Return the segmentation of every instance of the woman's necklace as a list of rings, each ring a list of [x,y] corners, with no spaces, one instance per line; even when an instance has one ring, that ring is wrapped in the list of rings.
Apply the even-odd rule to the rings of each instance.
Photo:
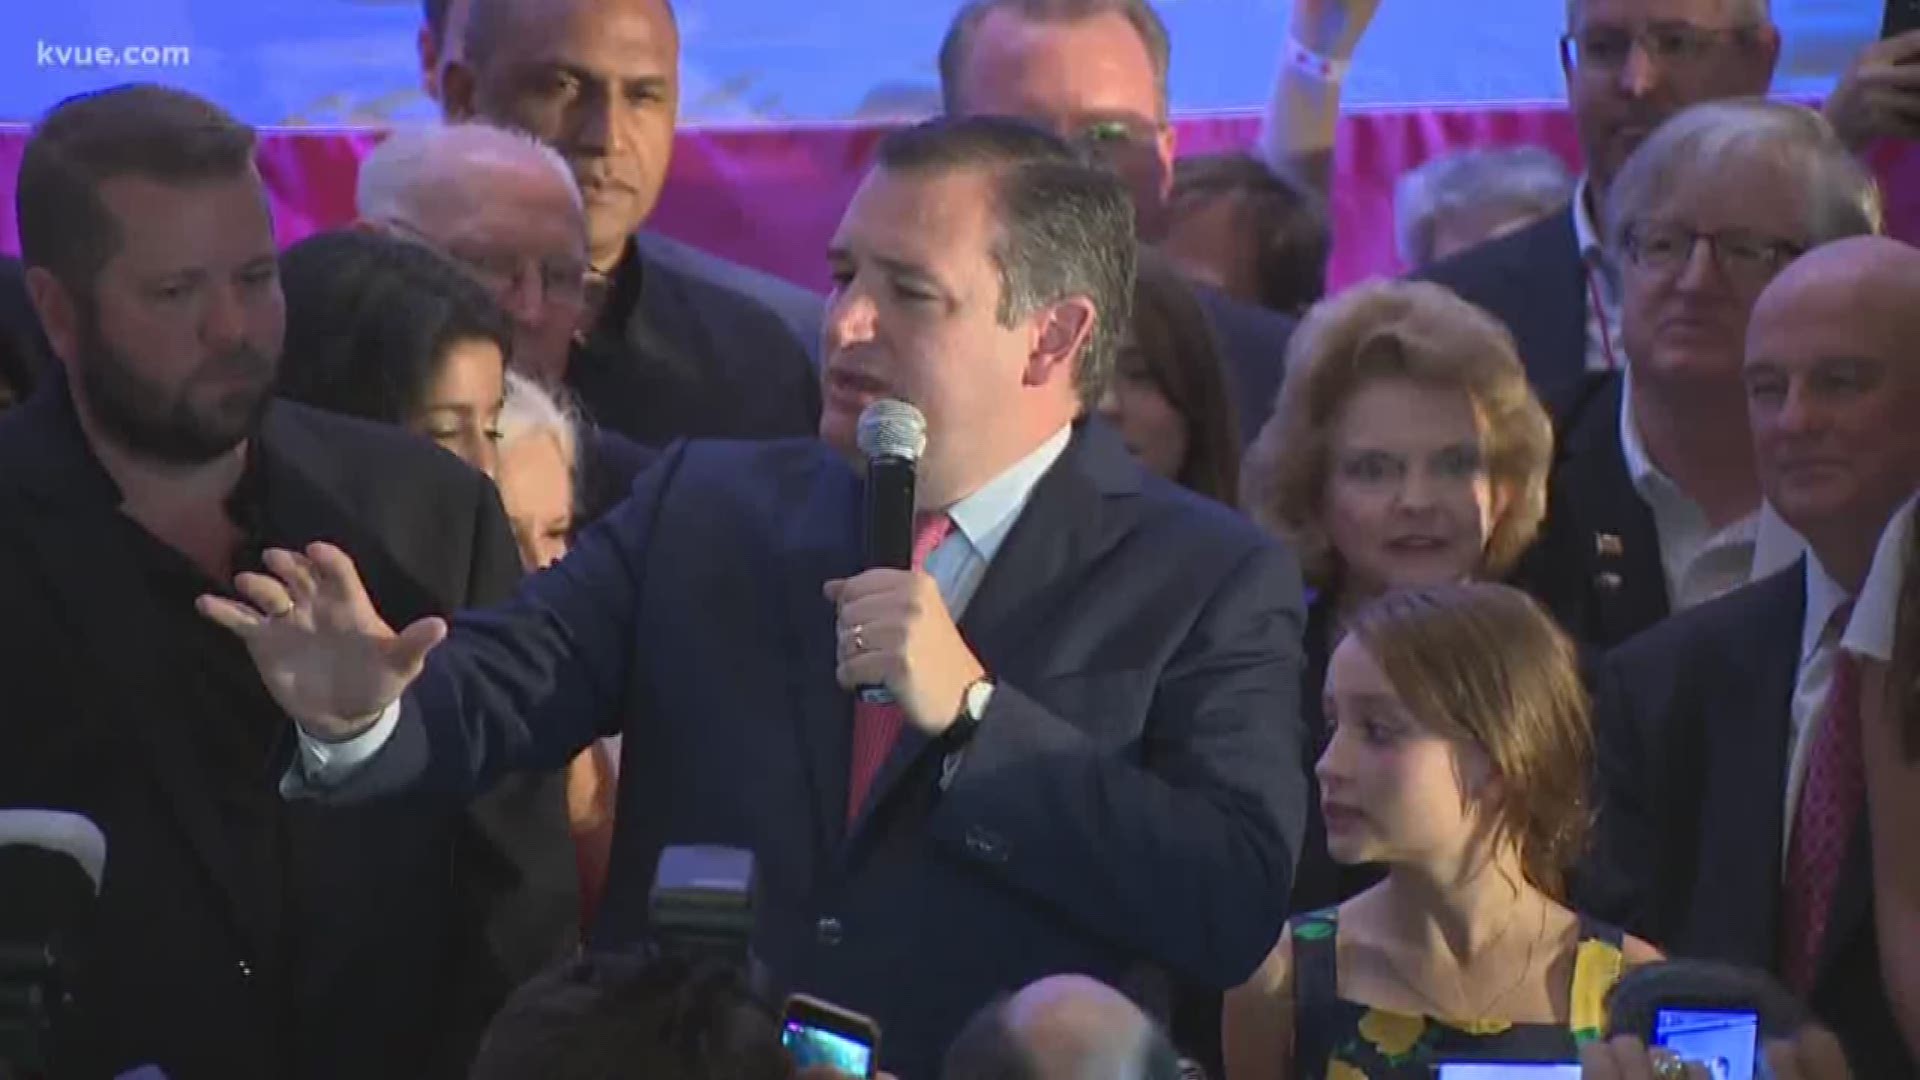
[[[1497,1019],[1490,1015],[1495,1007],[1507,1000],[1524,982],[1533,969],[1539,942],[1545,936],[1548,905],[1541,902],[1539,926],[1528,942],[1526,957],[1515,978],[1493,997],[1476,1005],[1471,1004],[1457,970],[1455,975],[1457,1004],[1468,1004],[1467,1015],[1454,1015],[1456,1008],[1442,1003],[1408,972],[1390,952],[1384,953],[1391,968],[1402,983],[1435,1010],[1430,1015],[1443,1020],[1471,1021]],[[1479,950],[1483,956],[1502,942],[1518,917],[1517,909],[1503,924],[1499,933]]]

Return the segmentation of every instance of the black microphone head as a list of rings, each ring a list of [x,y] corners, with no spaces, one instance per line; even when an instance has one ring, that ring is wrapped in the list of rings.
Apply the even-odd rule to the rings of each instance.
[[[917,408],[903,401],[892,399],[874,401],[864,409],[858,421],[857,446],[867,458],[893,457],[916,462],[924,452],[927,439],[925,418]]]

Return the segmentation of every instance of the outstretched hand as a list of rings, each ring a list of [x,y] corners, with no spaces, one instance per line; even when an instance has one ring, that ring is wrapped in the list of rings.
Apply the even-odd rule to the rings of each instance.
[[[419,673],[429,652],[448,634],[444,619],[423,618],[396,634],[373,607],[350,556],[331,544],[313,543],[302,553],[273,548],[263,558],[269,574],[242,572],[233,583],[244,602],[205,594],[195,604],[202,615],[242,638],[271,697],[311,736],[324,741],[343,741],[368,729]]]

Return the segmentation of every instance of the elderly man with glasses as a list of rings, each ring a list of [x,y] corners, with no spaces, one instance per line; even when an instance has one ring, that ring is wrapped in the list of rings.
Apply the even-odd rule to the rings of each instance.
[[[1766,94],[1778,62],[1782,42],[1767,0],[1568,0],[1566,30],[1560,41],[1560,58],[1587,171],[1566,211],[1448,259],[1423,274],[1500,316],[1514,332],[1532,380],[1550,406],[1561,413],[1589,387],[1591,376],[1617,369],[1625,362],[1620,323],[1623,298],[1621,252],[1609,242],[1603,219],[1610,187],[1626,160],[1667,118],[1697,103]],[[1920,131],[1920,85],[1908,60],[1920,58],[1920,34],[1874,44],[1861,55],[1826,104],[1825,115],[1845,143],[1856,151],[1879,136],[1910,138]]]
[[[1519,573],[1577,639],[1608,648],[1665,618],[1785,567],[1801,554],[1802,540],[1764,503],[1754,465],[1741,367],[1749,315],[1762,290],[1789,262],[1817,244],[1879,230],[1881,201],[1873,181],[1820,116],[1797,106],[1747,99],[1699,105],[1664,124],[1611,178],[1606,218],[1611,224],[1608,247],[1620,253],[1622,371],[1597,378],[1564,419],[1560,456],[1552,475],[1547,529]]]
[[[593,289],[582,200],[566,162],[554,151],[528,135],[482,123],[459,123],[398,132],[387,139],[363,161],[355,195],[361,225],[424,243],[440,252],[484,286],[511,318],[515,333],[509,366],[542,385],[581,398],[597,424],[586,427],[579,485],[580,521],[591,521],[624,497],[637,473],[653,460],[652,452],[622,433],[620,421],[639,413],[663,415],[676,401],[664,392],[657,399],[593,393],[580,383],[582,365],[576,361]]]

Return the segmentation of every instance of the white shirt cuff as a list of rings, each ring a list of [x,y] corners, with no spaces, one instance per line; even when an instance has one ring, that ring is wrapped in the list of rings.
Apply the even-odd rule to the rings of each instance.
[[[288,782],[296,788],[323,789],[344,783],[387,744],[396,729],[402,710],[401,700],[395,700],[380,715],[373,725],[357,736],[338,742],[323,741],[298,728],[298,749]]]

